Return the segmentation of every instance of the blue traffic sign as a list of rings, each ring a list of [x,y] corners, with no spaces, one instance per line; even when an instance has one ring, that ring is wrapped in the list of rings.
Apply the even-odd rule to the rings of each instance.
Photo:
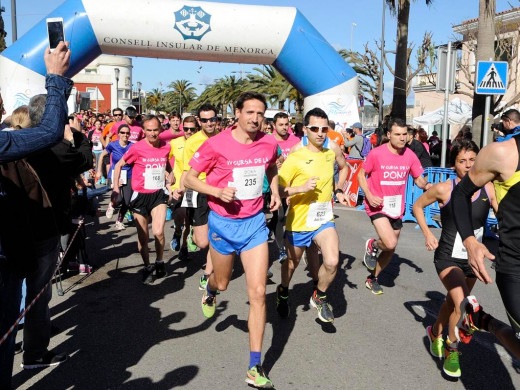
[[[475,92],[478,94],[501,95],[506,93],[507,86],[508,62],[492,61],[479,61],[478,63],[475,87]]]

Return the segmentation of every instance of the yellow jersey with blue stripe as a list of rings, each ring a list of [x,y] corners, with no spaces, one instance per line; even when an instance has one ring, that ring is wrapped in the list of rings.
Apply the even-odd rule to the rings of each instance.
[[[183,171],[189,171],[191,167],[189,163],[191,159],[200,147],[208,138],[205,132],[201,130],[196,133],[186,140],[184,149],[183,162]],[[201,181],[206,182],[206,172],[201,172],[198,177]]]
[[[319,229],[323,224],[334,220],[332,209],[332,197],[334,181],[333,177],[334,173],[334,168],[335,154],[332,150],[325,148],[319,152],[312,152],[306,146],[289,155],[282,165],[279,174],[279,182],[282,187],[294,187],[304,185],[306,181],[312,177],[318,177],[316,188],[312,191],[296,194],[290,197],[290,205],[286,221],[286,230],[291,231],[313,231]]]
[[[171,186],[172,190],[178,189],[180,186],[180,182],[181,176],[183,172],[183,163],[184,149],[186,140],[184,136],[181,136],[170,141],[171,148],[170,153],[168,158],[171,162],[171,158],[175,157],[173,170],[175,179],[175,183]]]

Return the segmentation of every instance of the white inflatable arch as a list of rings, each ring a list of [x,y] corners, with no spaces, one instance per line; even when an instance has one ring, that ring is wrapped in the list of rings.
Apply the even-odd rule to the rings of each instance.
[[[71,64],[67,76],[72,77],[101,54],[206,61],[259,64],[271,64],[297,89],[304,95],[307,109],[317,106],[324,108],[339,123],[356,121],[358,117],[356,101],[358,90],[357,74],[296,8],[241,5],[222,3],[162,0],[67,0],[46,17],[63,17],[66,38],[70,43],[72,53]],[[26,34],[0,54],[0,87],[8,110],[17,106],[17,94],[27,91],[34,91],[44,85],[45,67],[42,55],[48,44],[45,18]]]

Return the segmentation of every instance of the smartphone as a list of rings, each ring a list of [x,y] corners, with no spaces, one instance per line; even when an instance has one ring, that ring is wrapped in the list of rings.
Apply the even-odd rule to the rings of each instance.
[[[46,18],[47,26],[49,43],[51,52],[57,47],[60,41],[65,42],[65,35],[63,23],[63,18],[59,17],[54,18]]]

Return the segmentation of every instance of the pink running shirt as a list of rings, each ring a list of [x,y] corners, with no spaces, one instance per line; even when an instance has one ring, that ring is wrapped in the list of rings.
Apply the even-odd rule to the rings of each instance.
[[[372,208],[365,199],[365,209],[368,216],[380,213],[384,214],[391,218],[403,218],[405,207],[405,193],[407,181],[410,173],[415,179],[423,173],[423,169],[415,153],[408,148],[404,148],[401,154],[395,154],[390,151],[387,144],[382,145],[373,149],[367,156],[362,166],[367,174],[368,187],[373,195],[383,198],[383,205],[376,208]]]
[[[91,131],[90,141],[91,140],[93,146],[92,149],[95,152],[100,152],[103,150],[103,146],[100,140],[100,139],[102,135],[102,131],[100,130],[95,130],[95,129]]]
[[[130,130],[129,142],[135,143],[136,142],[144,138],[144,134],[143,129],[139,126],[132,124],[133,125],[128,125]],[[117,135],[120,125],[124,124],[128,124],[124,120],[122,121],[116,122],[112,127],[110,131],[111,135]]]
[[[159,141],[159,147],[156,148],[150,145],[144,139],[135,143],[123,156],[123,158],[127,164],[132,165],[132,191],[142,193],[152,193],[165,187],[165,178],[166,167],[170,150],[170,144]]]
[[[266,168],[276,162],[278,146],[274,138],[259,131],[256,140],[250,144],[242,144],[235,140],[232,135],[234,130],[227,130],[207,139],[193,156],[189,163],[192,168],[199,172],[206,172],[206,183],[219,188],[223,188],[228,186],[237,188],[235,199],[229,203],[223,202],[219,199],[208,195],[208,204],[211,210],[224,217],[236,219],[249,217],[255,215],[262,210],[263,202],[262,190]]]
[[[275,137],[275,139],[279,146],[282,151],[282,155],[284,159],[286,159],[289,153],[291,148],[296,144],[300,142],[300,139],[294,135],[289,133],[289,137],[285,140],[281,141],[278,141]],[[274,139],[274,134],[273,137]]]

